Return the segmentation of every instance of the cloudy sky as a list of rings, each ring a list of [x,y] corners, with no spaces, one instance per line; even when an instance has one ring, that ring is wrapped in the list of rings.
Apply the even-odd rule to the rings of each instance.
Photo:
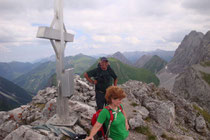
[[[185,35],[187,35],[191,30],[195,30],[205,34],[210,28],[210,0],[64,0],[64,22],[69,33],[72,33],[76,36],[74,42],[68,43],[65,52],[66,56],[82,53],[89,55],[99,54],[103,53],[107,54],[111,54],[117,51],[125,52],[126,51],[149,51],[157,49],[168,50],[175,50],[178,46]],[[40,39],[36,38],[38,26],[50,26],[54,15],[54,0],[0,0],[0,62],[20,61],[24,62],[38,60],[36,59],[52,56],[54,52],[49,40]]]

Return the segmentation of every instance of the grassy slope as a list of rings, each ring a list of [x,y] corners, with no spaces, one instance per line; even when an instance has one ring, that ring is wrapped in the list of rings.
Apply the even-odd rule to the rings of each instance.
[[[15,83],[24,88],[24,89],[33,93],[36,93],[39,89],[44,88],[48,80],[53,73],[55,73],[55,62],[47,62],[45,63],[44,63],[39,66],[28,73],[21,76],[16,79],[15,78]]]
[[[55,75],[56,69],[56,63],[54,62],[47,62],[40,65],[31,71],[15,79],[15,83],[22,87],[26,90],[34,94],[36,94],[38,90],[45,88],[47,86],[51,86],[54,81],[49,81],[49,79],[52,80],[54,79],[55,81],[55,77],[52,77],[52,75]],[[96,60],[96,59],[91,57],[80,54],[73,57],[71,56],[65,58],[65,68],[74,68],[74,72],[78,74],[80,74],[82,73],[92,65]]]
[[[31,101],[32,97],[30,94],[29,94],[23,89],[10,81],[9,81],[4,78],[0,77],[0,111],[5,110],[13,109],[14,108],[19,106],[23,104],[25,104]]]
[[[152,57],[143,67],[144,68],[151,71],[151,72],[156,73],[162,69],[167,63],[167,62],[159,57],[159,56],[156,55]]]

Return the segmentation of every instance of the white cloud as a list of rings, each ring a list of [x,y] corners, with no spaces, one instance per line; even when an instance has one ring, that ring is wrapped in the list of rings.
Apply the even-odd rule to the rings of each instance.
[[[95,35],[94,37],[93,35],[93,40],[98,42],[102,42],[105,43],[106,41],[106,37],[104,36]]]
[[[11,50],[7,48],[2,45],[0,45],[0,54],[3,55],[3,54],[11,52]]]
[[[110,0],[64,0],[64,21],[68,32],[75,34],[75,39],[73,43],[68,43],[65,54],[67,55],[71,55],[79,53],[84,53],[89,55],[99,53],[113,53],[116,51],[145,51],[157,49],[175,50],[184,36],[192,30],[196,30],[205,33],[209,30],[210,21],[209,10],[209,0],[172,0],[174,1],[166,0],[114,0],[116,1]],[[0,3],[0,52],[3,52],[3,48],[12,52],[4,52],[4,59],[0,54],[0,61],[14,60],[23,61],[32,60],[44,56],[54,54],[53,50],[49,41],[35,38],[38,26],[42,25],[49,26],[52,21],[54,12],[53,8],[55,3],[51,0],[23,0],[19,1],[13,0],[1,0]],[[23,56],[22,52],[26,51],[27,55]],[[34,56],[33,52],[41,52]]]
[[[93,38],[93,40],[97,42],[108,43],[112,42],[113,43],[117,43],[121,41],[123,39],[119,36],[115,35],[95,35],[91,38]]]
[[[134,37],[128,37],[124,39],[129,43],[134,44],[132,45],[137,45],[141,42],[140,41],[138,38]]]

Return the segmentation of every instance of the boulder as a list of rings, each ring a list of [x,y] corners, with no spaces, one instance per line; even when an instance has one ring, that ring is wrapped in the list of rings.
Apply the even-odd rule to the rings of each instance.
[[[9,120],[11,121],[8,121],[0,125],[0,137],[6,137],[9,133],[13,131],[19,127],[19,123],[18,125],[14,120]]]
[[[56,99],[52,99],[48,102],[47,103],[41,113],[43,117],[48,118],[52,117],[55,113],[56,115],[56,107],[57,107],[56,103]]]
[[[129,122],[129,126],[130,124],[131,129],[135,129],[136,127],[145,126],[146,126],[146,124],[142,118],[141,114],[138,113],[135,117],[130,119]]]
[[[95,109],[95,108],[81,102],[69,100],[69,103],[71,111],[69,112],[73,112],[72,111],[79,113],[77,114],[81,114],[82,117],[90,120],[95,112],[96,112]]]
[[[143,119],[146,119],[149,115],[149,111],[144,107],[143,106],[135,108],[141,115]]]
[[[195,122],[196,126],[197,127],[195,127],[198,132],[202,133],[206,133],[207,132],[206,128],[207,130],[206,125],[204,118],[200,115],[200,116],[196,118],[196,124]]]
[[[164,128],[168,130],[174,125],[175,119],[175,105],[171,102],[169,101],[165,102],[152,99],[149,99],[148,97],[148,99],[144,101],[144,106],[148,109],[149,109],[150,114],[151,118],[152,118]]]
[[[5,138],[4,140],[22,140],[20,139],[28,140],[26,139],[35,140],[48,140],[50,139],[46,136],[42,135],[38,133],[26,126],[22,126],[20,127],[14,131],[12,132],[6,137]]]

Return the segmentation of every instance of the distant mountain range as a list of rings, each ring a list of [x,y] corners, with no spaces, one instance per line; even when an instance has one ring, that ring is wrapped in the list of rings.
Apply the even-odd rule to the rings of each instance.
[[[25,90],[20,87],[12,82],[2,77],[0,77],[0,111],[3,111],[12,109],[20,106],[21,105],[26,104],[31,101],[32,97],[32,95],[28,94]]]
[[[0,63],[0,76],[4,77],[6,79],[10,80],[24,89],[31,94],[36,94],[37,91],[47,86],[49,86],[53,85],[53,81],[55,85],[55,57],[53,54],[51,57],[38,60],[34,63],[11,62],[9,63]],[[73,66],[75,74],[81,74],[89,68],[96,60],[95,58],[81,54],[79,54],[75,56],[69,56],[65,58],[65,68],[69,68]],[[115,58],[119,60],[124,64],[128,64],[130,67],[135,66],[135,65],[126,58],[122,53],[118,52],[114,54],[109,56]],[[150,54],[159,52],[164,52],[166,51],[156,50],[158,51],[150,52],[142,52],[145,53],[150,53]],[[137,56],[138,52],[130,52],[130,54],[136,54],[136,56],[136,57],[140,58],[140,55]],[[124,81],[129,80],[129,77],[125,78],[124,76],[121,81],[126,82]],[[148,69],[152,72],[154,70]],[[164,55],[168,56],[168,53]],[[149,67],[153,67],[151,66],[146,66]],[[156,84],[158,83],[156,80]],[[135,57],[135,55],[132,56]]]
[[[154,73],[156,73],[164,67],[167,63],[167,62],[158,56],[157,55],[151,56],[153,55],[144,55],[137,60],[136,63],[132,64],[121,52],[117,52],[112,55],[107,56],[109,57],[111,57],[115,58],[123,63],[133,67],[140,68],[144,68]]]
[[[26,90],[34,94],[36,94],[37,91],[49,85],[49,79],[55,74],[56,66],[55,68],[56,63],[51,61],[49,61],[44,63],[43,63],[34,69],[27,73],[15,79],[14,82],[18,85],[22,87]],[[81,54],[79,54],[75,56],[70,56],[65,58],[65,68],[74,68],[75,75],[76,74],[80,74],[84,72],[86,70],[94,63],[95,63],[96,59],[92,57]]]
[[[56,60],[56,59],[55,55],[52,55],[49,57],[38,59],[32,62],[33,63],[44,63],[49,61],[53,61],[52,62]]]
[[[111,68],[113,69],[118,77],[118,84],[122,84],[129,80],[133,80],[142,81],[147,83],[151,83],[152,82],[157,85],[159,84],[159,79],[153,73],[148,70],[141,68],[136,68],[123,63],[117,59],[113,58],[108,58]],[[93,69],[97,67],[98,63],[98,62],[94,63],[87,71]],[[82,77],[84,76],[82,75],[81,75]]]
[[[107,56],[109,57],[112,57],[117,59],[121,61],[123,63],[128,65],[132,65],[132,64],[121,52],[117,52],[112,55]]]
[[[168,51],[157,49],[158,50],[146,52],[142,51],[126,52],[122,53],[130,62],[134,64],[134,62],[135,64],[137,60],[144,55],[149,55],[153,56],[156,55],[163,59],[164,60],[168,62],[173,58],[175,51]]]
[[[32,94],[36,94],[37,91],[45,87],[47,82],[51,75],[53,75],[55,72],[55,62],[47,62],[43,63],[34,69],[27,73],[22,75],[15,79],[14,78],[14,83],[25,89],[27,91],[31,93]]]
[[[36,67],[40,64],[42,63],[38,62],[40,63],[33,63],[35,64],[30,63],[16,62],[12,62],[8,63],[0,62],[0,76],[1,76],[9,80],[13,81],[13,80],[21,75],[30,71]]]

